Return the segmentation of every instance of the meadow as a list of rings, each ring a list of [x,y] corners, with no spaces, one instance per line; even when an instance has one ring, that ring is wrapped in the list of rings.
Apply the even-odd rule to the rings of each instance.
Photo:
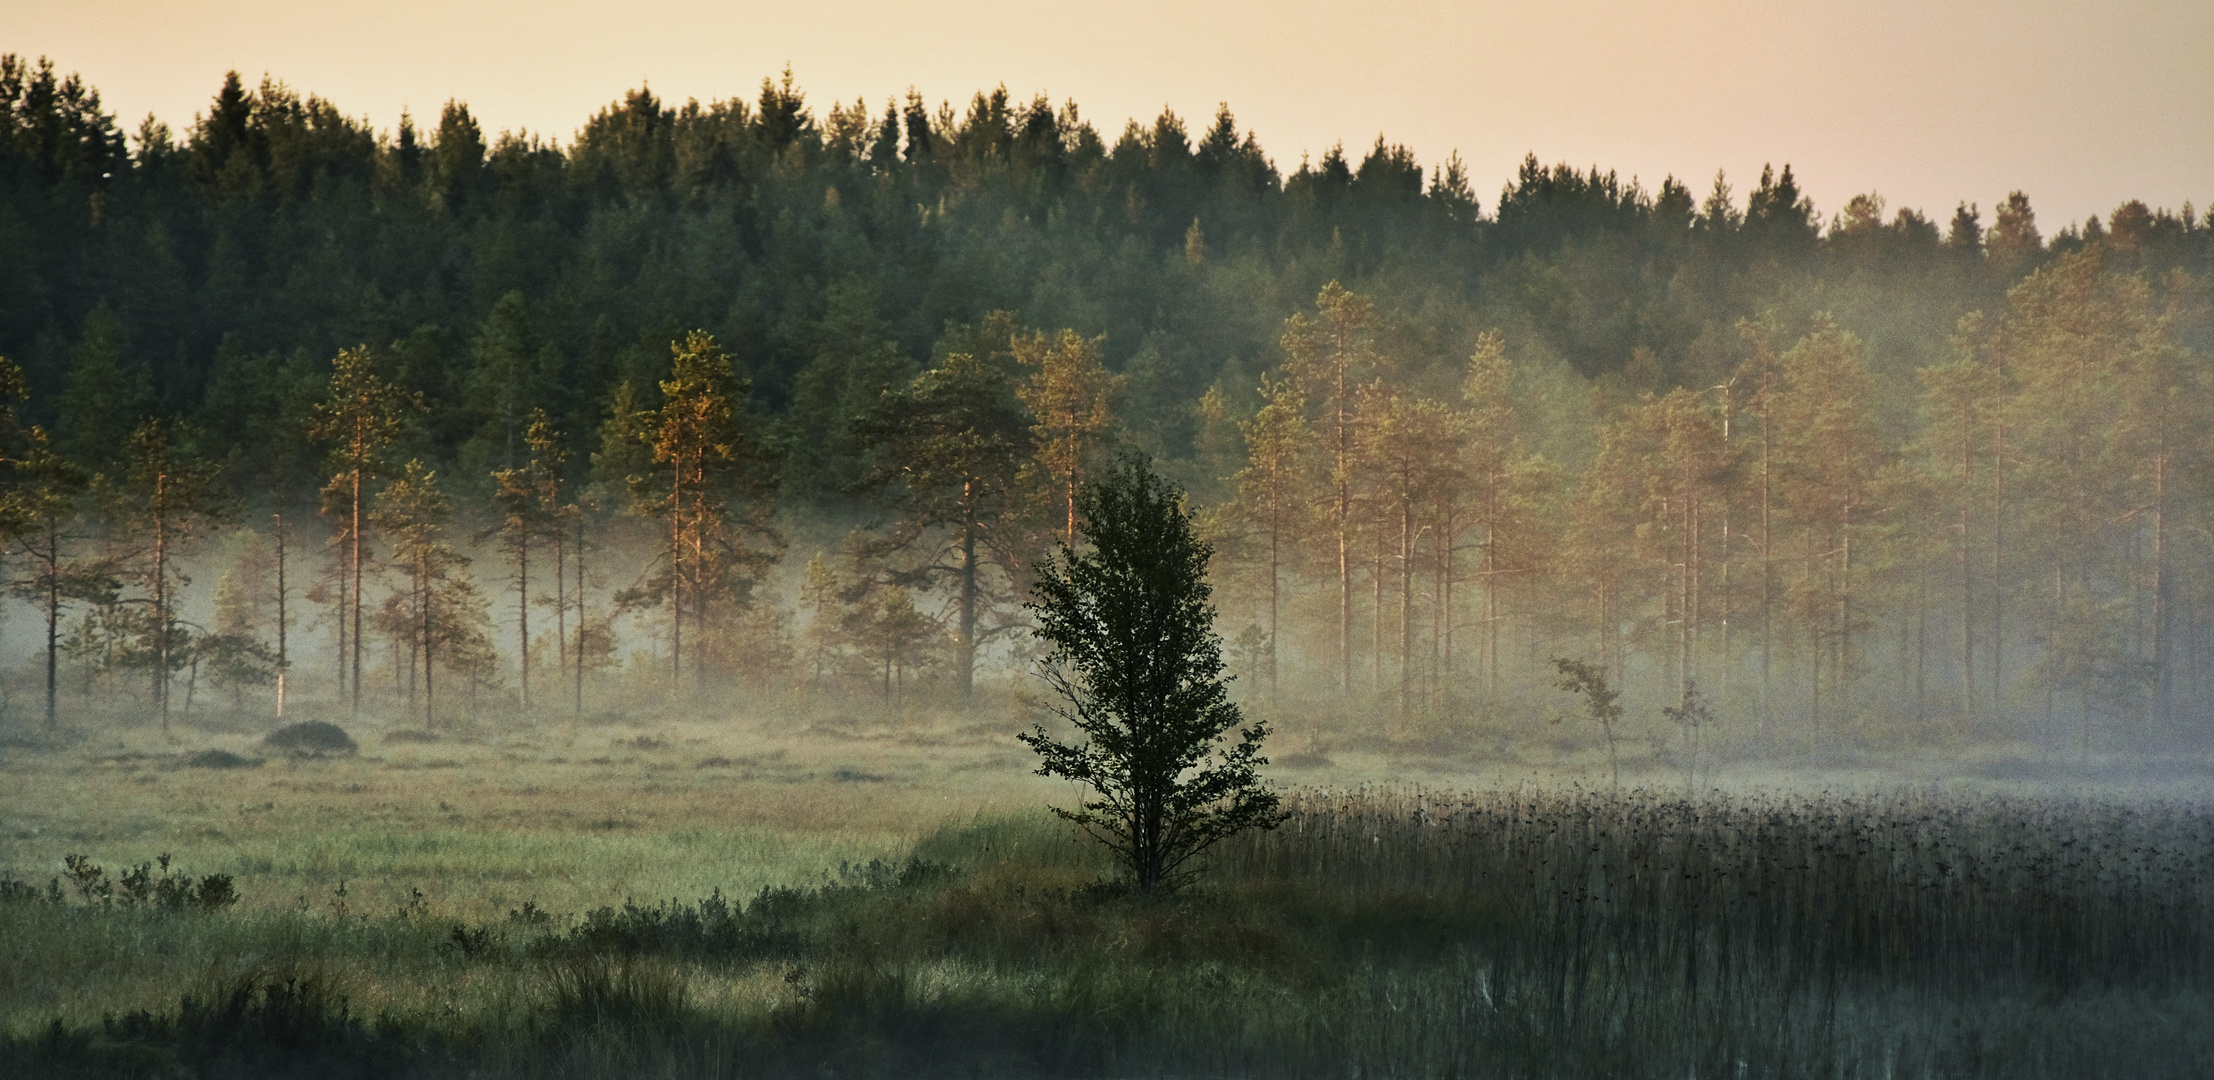
[[[364,723],[358,753],[305,759],[269,753],[248,729],[101,727],[61,740],[14,739],[0,754],[0,1018],[0,1074],[52,1076],[1128,1076],[2181,1077],[2214,1073],[2214,822],[2195,769],[2125,784],[2132,762],[1844,760],[1791,770],[1721,742],[1707,771],[1688,777],[1655,748],[1630,754],[1617,790],[1595,749],[1330,738],[1320,747],[1286,737],[1271,770],[1293,814],[1279,830],[1226,844],[1199,885],[1164,899],[1119,890],[1102,854],[1042,811],[1074,793],[1032,776],[1008,718],[918,711],[899,718],[818,713],[739,722],[515,723],[435,736]],[[134,901],[118,880],[167,852],[173,860],[139,882],[227,875],[236,903]],[[236,755],[244,767],[196,767],[210,750]]]

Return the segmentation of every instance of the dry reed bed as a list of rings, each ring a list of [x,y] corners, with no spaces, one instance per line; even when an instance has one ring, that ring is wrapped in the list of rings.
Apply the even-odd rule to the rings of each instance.
[[[1587,959],[1611,950],[1723,982],[1758,972],[1766,983],[1848,979],[1972,984],[1994,978],[2024,979],[2061,988],[2088,981],[2155,991],[2204,987],[2214,980],[2214,809],[2195,803],[1933,793],[1676,795],[1563,789],[1476,793],[1366,788],[1290,792],[1283,828],[1226,846],[1217,862],[1229,876],[1294,883],[1325,881],[1378,894],[1411,893],[1490,904],[1516,931],[1494,947]]]

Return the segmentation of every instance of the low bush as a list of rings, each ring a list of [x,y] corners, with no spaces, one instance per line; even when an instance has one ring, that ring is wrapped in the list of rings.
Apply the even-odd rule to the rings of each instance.
[[[217,912],[235,905],[240,898],[230,874],[214,873],[195,879],[171,870],[172,855],[163,852],[153,863],[141,863],[111,880],[105,868],[76,853],[64,857],[69,878],[81,901],[88,906],[118,905],[171,912],[193,911]],[[61,894],[57,878],[42,897],[58,901]],[[6,896],[9,886],[22,891],[30,886],[11,882],[0,888],[0,896]]]
[[[270,732],[263,740],[263,745],[271,751],[307,757],[354,754],[359,750],[356,742],[344,729],[324,721],[306,721],[287,725]]]

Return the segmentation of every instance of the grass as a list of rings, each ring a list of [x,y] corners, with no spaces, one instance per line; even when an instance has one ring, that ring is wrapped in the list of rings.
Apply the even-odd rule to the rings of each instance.
[[[217,771],[182,767],[183,748],[90,746],[17,755],[0,764],[0,872],[31,882],[0,907],[0,1075],[815,1076],[2198,1076],[2214,1069],[2214,813],[2194,799],[1976,788],[1843,792],[1746,786],[1685,799],[1680,784],[1618,793],[1557,781],[1513,786],[1294,788],[1284,829],[1226,844],[1200,887],[1165,899],[1120,892],[1103,857],[1037,808],[1062,793],[1001,758],[996,734],[925,728],[840,729],[834,737],[668,725],[365,744],[361,756]],[[118,872],[168,850],[182,875],[231,874],[243,901],[216,911],[42,898],[64,855],[82,853]]]

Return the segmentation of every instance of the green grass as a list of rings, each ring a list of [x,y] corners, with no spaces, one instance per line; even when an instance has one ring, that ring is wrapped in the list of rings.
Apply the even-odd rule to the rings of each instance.
[[[2214,819],[2181,781],[2176,802],[2084,786],[2072,797],[2001,782],[1873,795],[1758,788],[1742,766],[1729,793],[1682,799],[1682,774],[1638,758],[1624,774],[1662,790],[1615,795],[1580,787],[1605,760],[1589,755],[1507,792],[1494,761],[1385,746],[1284,768],[1286,778],[1452,776],[1437,790],[1291,788],[1286,827],[1223,846],[1200,887],[1164,900],[1119,892],[1104,854],[1039,809],[1073,793],[1034,778],[998,723],[842,717],[818,722],[489,729],[430,743],[359,731],[360,756],[217,771],[184,766],[199,749],[254,750],[248,737],[188,730],[176,745],[137,729],[0,756],[0,874],[42,889],[76,853],[117,872],[170,851],[181,874],[231,874],[243,902],[213,914],[17,897],[0,913],[0,1075],[845,1076],[2190,1076],[2214,1073]],[[1870,776],[1917,774],[1895,763],[1819,781],[1865,790]]]
[[[675,829],[662,851],[761,859],[749,881],[795,871],[786,884],[745,893],[657,892],[542,919],[256,908],[213,914],[168,914],[26,900],[0,907],[0,966],[25,973],[0,1001],[9,1034],[0,1063],[26,1073],[331,1075],[628,1076],[934,1075],[1853,1076],[2199,1076],[2214,1068],[2214,816],[2196,805],[1937,795],[1679,797],[1553,789],[1471,794],[1381,790],[1294,793],[1286,828],[1226,845],[1201,887],[1166,899],[1119,892],[1099,851],[1038,811],[972,812],[844,872],[808,869],[831,849],[763,841],[726,848]],[[331,859],[390,869],[463,864],[489,850],[452,837],[417,844],[380,832],[333,844]]]

